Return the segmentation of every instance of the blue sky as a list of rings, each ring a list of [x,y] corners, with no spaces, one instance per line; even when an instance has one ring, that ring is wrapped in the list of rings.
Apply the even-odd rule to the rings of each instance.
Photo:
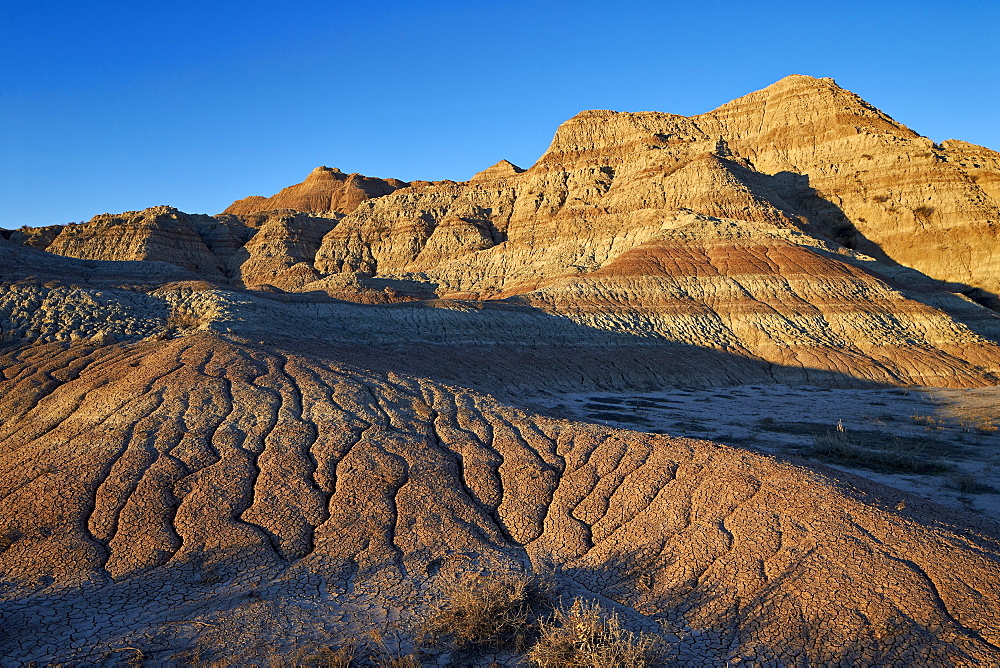
[[[56,1],[7,3],[0,18],[0,226],[39,225],[88,219],[95,214],[169,204],[189,212],[218,213],[234,199],[253,194],[268,195],[299,180],[320,163],[385,178],[461,180],[504,157],[527,168],[545,149],[559,123],[585,108],[698,114],[792,73],[832,77],[913,129],[937,141],[954,137],[1000,150],[1000,2],[554,2],[358,2],[285,3],[248,0],[241,2]]]

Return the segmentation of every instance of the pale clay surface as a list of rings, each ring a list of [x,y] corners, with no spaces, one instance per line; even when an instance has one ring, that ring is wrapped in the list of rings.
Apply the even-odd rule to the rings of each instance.
[[[222,660],[244,664],[382,633],[391,648],[410,652],[422,615],[466,572],[551,571],[566,599],[581,595],[620,612],[629,628],[661,633],[668,641],[667,665],[991,666],[1000,663],[1000,556],[997,383],[1000,378],[1000,315],[982,306],[995,290],[1000,163],[995,152],[956,141],[934,145],[825,79],[791,77],[699,117],[586,111],[561,126],[548,152],[528,171],[502,161],[466,182],[404,183],[322,169],[270,198],[246,197],[218,216],[189,215],[168,207],[98,216],[86,224],[17,230],[0,245],[0,665],[120,665],[141,655],[154,666]],[[812,430],[820,428],[932,441],[950,472],[944,475],[880,473],[807,459]],[[424,658],[428,666],[462,662],[446,653]]]

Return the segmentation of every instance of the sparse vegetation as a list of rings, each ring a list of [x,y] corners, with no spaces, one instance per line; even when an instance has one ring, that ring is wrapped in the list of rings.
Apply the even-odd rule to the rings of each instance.
[[[992,435],[997,433],[1000,428],[992,419],[985,418],[978,421],[977,422],[975,429],[979,434],[986,435]]]
[[[913,211],[916,216],[925,219],[929,218],[933,214],[935,210],[932,206],[923,205],[914,209]]]
[[[523,652],[530,644],[536,631],[538,618],[555,606],[552,587],[539,577],[517,574],[491,577],[470,573],[461,579],[454,593],[437,609],[433,611],[420,633],[420,643],[430,646],[449,646],[459,649],[509,649]]]
[[[878,440],[867,440],[863,445],[852,438],[852,432],[831,430],[825,434],[814,436],[814,442],[809,454],[828,462],[842,465],[862,468],[882,473],[940,474],[952,470],[950,466],[941,462],[934,457],[917,441],[895,437]]]
[[[935,418],[934,416],[914,414],[910,416],[915,423],[924,425],[926,429],[935,430],[943,429],[946,425],[945,421],[939,418]]]
[[[356,646],[348,645],[338,648],[320,648],[311,653],[297,658],[293,661],[294,665],[306,668],[350,668],[357,658]]]
[[[819,423],[805,422],[782,423],[759,421],[757,426],[765,431],[801,436],[812,436],[813,444],[804,453],[832,463],[868,469],[882,473],[904,473],[937,474],[949,472],[953,468],[939,459],[944,456],[961,457],[968,451],[956,442],[937,438],[904,436],[882,431],[855,430],[845,427],[842,422],[832,426]],[[884,420],[892,416],[882,416]]]
[[[303,668],[350,668],[362,665],[374,666],[378,668],[420,668],[421,664],[418,658],[412,654],[399,654],[391,651],[378,631],[373,631],[369,634],[374,643],[374,648],[363,652],[354,642],[348,642],[337,647],[314,647],[298,651],[290,656],[275,656],[270,658],[268,665],[272,668],[286,667]],[[230,665],[228,662],[221,665]]]
[[[976,494],[996,492],[994,488],[980,481],[974,474],[967,472],[961,472],[951,476],[949,485],[963,494]]]
[[[645,633],[635,634],[623,628],[617,614],[603,609],[596,603],[588,603],[576,598],[570,608],[557,610],[552,619],[541,624],[540,639],[527,654],[530,663],[541,668],[587,667],[600,668],[610,667],[627,668],[641,668],[658,665],[664,648],[662,639],[657,635]]]
[[[454,594],[434,611],[422,629],[418,639],[424,646],[455,649],[473,655],[476,651],[505,650],[523,653],[530,663],[541,668],[570,667],[604,667],[638,668],[656,665],[663,653],[664,642],[658,635],[630,632],[624,628],[618,615],[595,604],[575,599],[569,608],[556,608],[553,586],[543,578],[527,575],[486,576],[468,573],[459,583]]]
[[[169,332],[174,332],[198,328],[203,323],[203,319],[194,309],[184,306],[174,306],[166,321],[166,327]]]

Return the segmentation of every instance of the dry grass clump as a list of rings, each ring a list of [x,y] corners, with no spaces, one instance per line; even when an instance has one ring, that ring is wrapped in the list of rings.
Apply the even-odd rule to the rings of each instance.
[[[924,425],[926,429],[933,430],[938,430],[946,428],[946,421],[940,418],[933,417],[935,416],[915,414],[910,416],[910,417],[915,423]]]
[[[570,608],[557,610],[550,622],[542,622],[539,640],[527,654],[529,661],[540,668],[582,667],[603,668],[641,668],[658,665],[663,653],[663,641],[656,635],[643,633],[635,634],[623,628],[617,614],[605,611],[597,604],[588,604],[576,598]]]
[[[337,648],[319,648],[311,652],[294,657],[288,665],[301,666],[305,668],[349,668],[354,665],[358,655],[355,645],[347,645]],[[272,666],[282,664],[272,661]]]
[[[376,648],[363,651],[352,642],[336,647],[320,647],[300,651],[289,657],[273,657],[268,663],[269,668],[350,668],[364,665],[379,668],[421,668],[421,663],[415,656],[393,653],[377,631],[370,633]]]
[[[623,628],[619,616],[596,605],[576,598],[569,608],[555,608],[554,589],[546,580],[528,575],[487,576],[468,574],[462,578],[454,595],[433,612],[422,630],[422,643],[469,652],[480,650],[512,650],[523,654],[531,664],[543,668],[571,667],[616,668],[642,668],[659,664],[665,649],[662,639],[654,634],[635,634]]]
[[[166,322],[167,329],[173,331],[192,329],[196,328],[202,324],[203,320],[199,314],[191,308],[182,306],[173,308]]]
[[[1000,428],[992,419],[984,418],[977,422],[976,429],[977,432],[984,435],[991,435],[997,433]]]
[[[832,463],[863,468],[883,473],[941,474],[952,468],[931,456],[918,444],[900,439],[889,439],[876,443],[861,445],[853,441],[849,433],[841,431],[831,431],[825,434],[815,436],[810,454]]]
[[[976,494],[996,492],[994,488],[989,485],[984,483],[972,473],[967,472],[963,472],[952,475],[950,479],[950,485],[955,489],[964,494]]]
[[[422,644],[433,646],[450,646],[460,650],[477,649],[509,649],[521,651],[527,648],[536,632],[538,614],[553,608],[552,588],[540,578],[526,575],[513,574],[488,577],[470,572],[463,576],[451,597],[433,611],[421,630],[420,639]]]

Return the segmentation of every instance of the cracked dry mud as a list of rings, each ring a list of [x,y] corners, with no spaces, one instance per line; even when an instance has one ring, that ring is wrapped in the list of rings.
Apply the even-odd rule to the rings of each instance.
[[[223,649],[238,661],[258,658],[262,648],[349,635],[393,621],[401,629],[461,570],[505,571],[557,563],[568,587],[621,603],[633,627],[669,628],[674,659],[703,665],[774,660],[787,664],[988,665],[1000,659],[1000,565],[996,528],[918,501],[896,511],[901,493],[856,479],[828,475],[715,443],[624,431],[531,415],[477,393],[403,375],[374,373],[237,339],[200,334],[179,339],[126,346],[49,345],[12,351],[3,358],[4,426],[0,434],[5,492],[0,517],[11,543],[2,553],[5,662],[100,662],[131,646],[158,660]]]

